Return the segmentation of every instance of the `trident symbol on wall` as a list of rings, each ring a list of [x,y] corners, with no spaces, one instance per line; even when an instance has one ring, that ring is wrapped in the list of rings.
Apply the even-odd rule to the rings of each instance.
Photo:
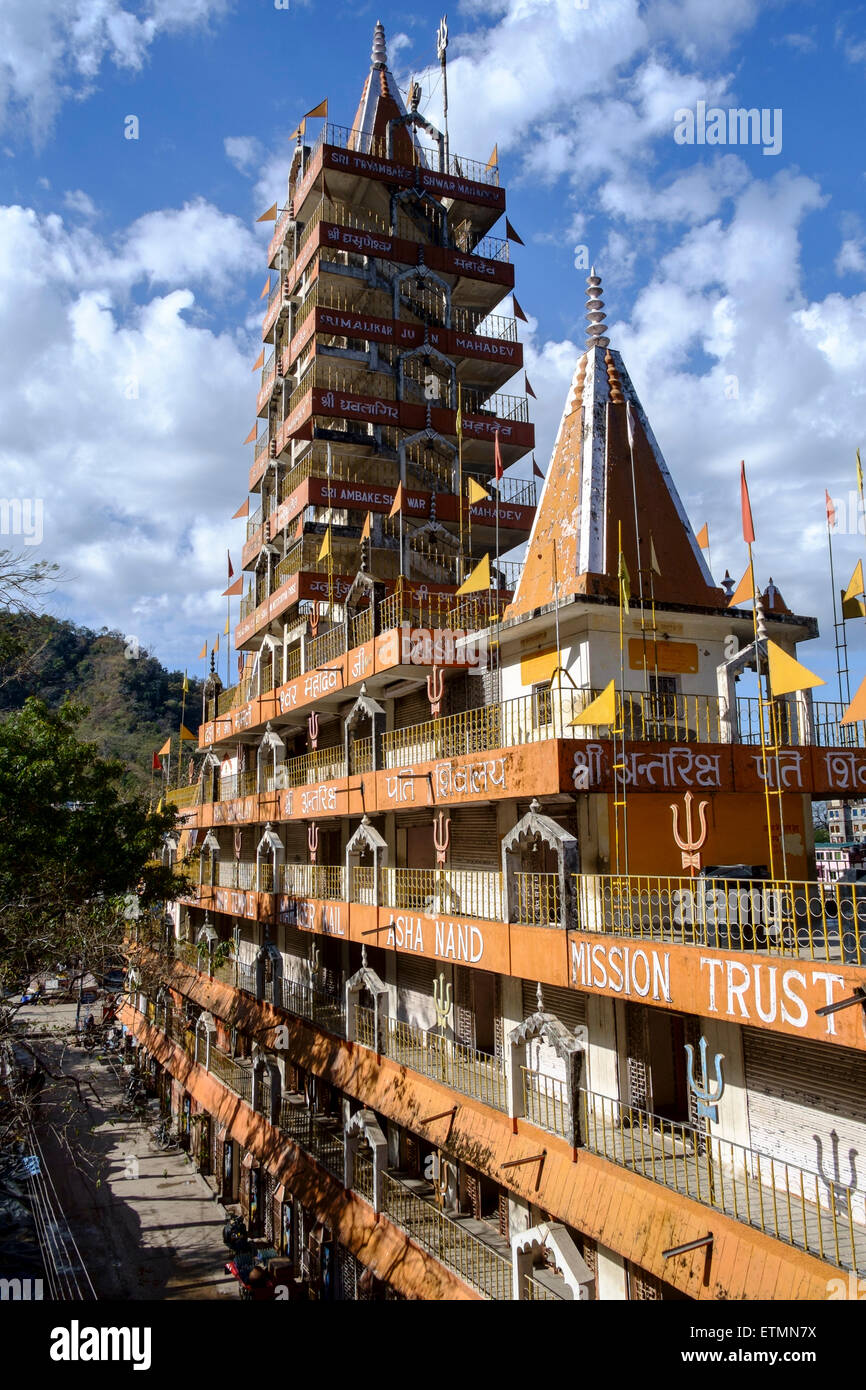
[[[699,1084],[696,1080],[694,1073],[694,1050],[691,1044],[686,1044],[688,1085],[690,1090],[697,1100],[697,1116],[718,1124],[718,1104],[725,1090],[725,1083],[722,1072],[723,1054],[716,1054],[713,1063],[715,1071],[715,1094],[710,1084],[707,1061],[707,1038],[702,1035],[699,1041],[699,1048],[701,1064],[701,1079]]]
[[[319,947],[314,945],[311,949],[308,963],[309,983],[312,987],[315,983],[315,979],[319,969],[320,963],[320,952]]]
[[[317,855],[319,839],[319,829],[317,823],[311,823],[308,829],[308,844],[310,856],[310,862],[314,865],[317,861]]]
[[[433,986],[433,996],[437,1022],[437,1026],[441,1028],[444,1036],[451,1010],[452,998],[452,989],[450,981],[446,984],[444,971],[439,977],[434,979]]]
[[[441,704],[444,692],[444,673],[442,668],[434,666],[427,678],[427,693],[431,711],[431,715],[435,720],[440,716]]]
[[[433,837],[436,850],[437,866],[444,866],[450,842],[450,829],[451,821],[450,817],[445,817],[444,812],[440,810],[437,817],[434,817],[433,828]]]
[[[317,712],[313,710],[308,717],[308,730],[311,746],[313,750],[317,749],[319,725],[319,718]]]
[[[672,814],[673,836],[675,842],[682,852],[682,868],[690,868],[693,877],[696,869],[701,869],[701,856],[698,852],[704,844],[707,836],[706,813],[708,801],[698,802],[698,813],[700,828],[699,838],[694,837],[692,823],[692,807],[693,797],[690,791],[684,795],[685,811],[685,839],[679,834],[679,809],[676,803],[669,804]]]
[[[308,618],[311,638],[315,638],[317,634],[319,625],[319,613],[316,611],[310,613]]]

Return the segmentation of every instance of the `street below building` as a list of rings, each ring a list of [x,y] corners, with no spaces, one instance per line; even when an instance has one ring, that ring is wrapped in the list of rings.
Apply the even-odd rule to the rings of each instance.
[[[72,1042],[75,1020],[74,1004],[45,1004],[19,1012],[19,1023],[53,1072],[71,1076],[80,1084],[87,1106],[77,1105],[74,1087],[47,1078],[36,1114],[38,1136],[56,1193],[99,1300],[168,1300],[237,1297],[237,1282],[223,1272],[228,1255],[221,1234],[226,1212],[185,1153],[160,1153],[149,1132],[158,1117],[152,1100],[146,1122],[118,1112],[128,1075],[117,1055],[100,1048],[91,1053]]]

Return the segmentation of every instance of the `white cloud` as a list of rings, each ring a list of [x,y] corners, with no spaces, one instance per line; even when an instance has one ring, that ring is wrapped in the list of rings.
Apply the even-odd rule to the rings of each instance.
[[[68,191],[63,196],[63,206],[71,213],[87,220],[95,218],[98,210],[95,204],[88,194],[81,189]]]
[[[14,116],[23,116],[37,145],[43,142],[64,102],[91,93],[104,63],[111,62],[116,68],[136,71],[142,68],[156,36],[206,24],[224,13],[229,0],[144,0],[140,16],[124,8],[120,0],[4,0],[0,10],[0,129]]]
[[[852,273],[859,274],[866,272],[866,238],[859,236],[844,239],[833,265],[837,274],[841,276]]]
[[[227,157],[241,173],[248,174],[258,166],[262,158],[262,148],[259,140],[252,136],[240,136],[236,137],[225,137],[224,142],[224,149]]]

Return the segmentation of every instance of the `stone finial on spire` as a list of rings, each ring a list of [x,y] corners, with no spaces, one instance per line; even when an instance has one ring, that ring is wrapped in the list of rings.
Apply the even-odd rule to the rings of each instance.
[[[588,321],[587,332],[587,351],[597,347],[608,347],[609,339],[606,335],[607,327],[605,320],[601,278],[596,275],[594,265],[586,282],[587,310],[586,317]]]
[[[372,66],[384,68],[387,67],[387,57],[385,33],[384,27],[379,19],[375,26],[371,58]]]

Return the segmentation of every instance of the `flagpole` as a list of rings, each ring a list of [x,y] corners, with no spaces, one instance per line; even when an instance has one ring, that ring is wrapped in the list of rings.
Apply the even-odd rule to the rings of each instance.
[[[643,575],[638,517],[638,511],[633,443],[633,414],[630,402],[626,402],[626,411],[627,437],[629,447],[636,548],[638,581],[638,594],[641,610],[642,653],[645,689],[646,695],[650,693],[643,587]]]
[[[459,580],[461,585],[465,578],[464,559],[464,551],[463,488],[462,431],[462,388],[459,381],[457,387],[458,400],[457,417],[456,417],[458,452],[458,495],[460,500],[459,505]]]
[[[763,680],[759,647],[757,594],[756,589],[752,543],[747,541],[753,608],[753,627],[759,703],[759,729],[768,837],[770,878],[775,880],[775,861],[772,832],[772,820],[766,740],[764,724],[764,709]],[[784,824],[780,829],[783,845],[784,835]]]
[[[187,691],[188,681],[186,669],[182,688],[182,705],[180,722],[177,785],[180,786],[180,780],[182,768],[183,734],[185,711],[185,699]]]
[[[840,625],[838,619],[832,540],[832,531],[829,510],[827,508],[827,531],[832,602],[833,606],[834,632],[839,696],[840,702],[850,703],[850,686],[848,686],[847,699],[843,689],[843,673],[839,635]],[[841,627],[843,636],[845,638],[844,616]],[[846,676],[847,674],[847,660],[846,662]]]

